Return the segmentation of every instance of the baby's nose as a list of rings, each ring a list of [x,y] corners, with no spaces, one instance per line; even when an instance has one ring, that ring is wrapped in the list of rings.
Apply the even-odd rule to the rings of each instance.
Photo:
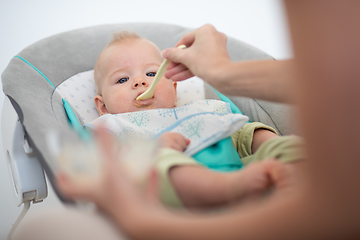
[[[134,82],[133,83],[133,88],[138,88],[136,87],[144,86],[144,87],[148,86],[148,85],[147,81],[143,78],[136,78]]]

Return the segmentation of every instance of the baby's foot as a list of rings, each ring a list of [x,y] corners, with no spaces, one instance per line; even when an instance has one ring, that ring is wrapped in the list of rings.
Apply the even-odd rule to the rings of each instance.
[[[269,167],[272,163],[273,159],[268,161],[253,163],[247,166],[242,170],[234,173],[233,179],[236,179],[233,182],[233,188],[234,193],[233,197],[236,199],[240,199],[247,196],[252,195],[256,193],[259,193],[267,189],[273,183],[269,176]]]

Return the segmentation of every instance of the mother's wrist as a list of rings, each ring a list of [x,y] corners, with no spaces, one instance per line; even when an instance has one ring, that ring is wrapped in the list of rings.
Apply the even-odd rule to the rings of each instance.
[[[203,78],[204,80],[216,89],[220,91],[223,89],[228,82],[229,71],[231,71],[232,67],[232,63],[231,61],[223,60],[225,61],[220,61],[216,63],[216,66],[209,66]]]

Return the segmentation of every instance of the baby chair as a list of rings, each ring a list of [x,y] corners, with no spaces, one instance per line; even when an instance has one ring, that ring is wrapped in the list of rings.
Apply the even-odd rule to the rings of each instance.
[[[125,30],[136,32],[141,36],[152,41],[161,49],[173,47],[184,34],[191,30],[180,26],[156,23],[129,23],[97,26],[66,32],[43,39],[26,48],[13,58],[1,76],[5,97],[2,115],[2,135],[5,153],[12,179],[18,206],[24,203],[24,211],[29,208],[30,202],[37,203],[43,201],[47,196],[47,188],[44,170],[58,197],[63,201],[67,201],[58,191],[54,181],[54,174],[57,170],[57,166],[47,143],[47,134],[53,130],[71,134],[74,128],[82,125],[98,116],[94,105],[95,85],[93,81],[93,70],[97,57],[110,40],[114,32]],[[294,121],[288,116],[292,116],[293,107],[282,104],[278,104],[246,98],[227,96],[252,121],[259,121],[276,129],[279,134],[284,135],[294,133]],[[194,100],[207,99],[220,99],[217,93],[207,84],[200,79],[195,78],[179,83],[178,91],[179,104]],[[227,44],[229,54],[233,61],[238,61],[264,59],[272,59],[272,57],[257,49],[233,38],[229,37]]]

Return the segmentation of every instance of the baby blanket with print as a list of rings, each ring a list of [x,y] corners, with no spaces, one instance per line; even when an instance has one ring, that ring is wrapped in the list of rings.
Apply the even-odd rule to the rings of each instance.
[[[85,127],[93,128],[97,125],[103,126],[120,137],[144,138],[155,139],[165,132],[176,132],[191,140],[184,153],[191,156],[211,145],[225,138],[230,136],[244,126],[248,121],[248,117],[241,114],[232,114],[229,103],[217,100],[199,100],[187,104],[181,107],[171,108],[164,108],[125,113],[117,114],[106,114],[86,124]]]

